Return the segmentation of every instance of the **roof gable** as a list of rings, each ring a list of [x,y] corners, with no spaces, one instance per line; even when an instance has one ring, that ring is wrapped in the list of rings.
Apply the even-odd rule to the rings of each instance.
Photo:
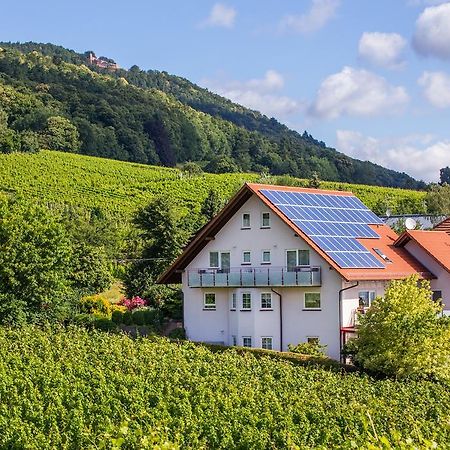
[[[398,247],[404,247],[408,242],[413,241],[443,267],[446,271],[450,272],[450,235],[443,231],[407,230],[396,240],[395,245]]]
[[[432,275],[402,248],[394,249],[393,244],[397,236],[389,227],[384,224],[350,192],[255,184],[247,183],[242,187],[221,212],[199,231],[172,265],[159,279],[157,283],[181,283],[181,273],[195,257],[222,228],[247,200],[254,194],[258,197],[300,237],[346,280],[385,280],[393,278],[402,278],[415,273],[428,278]],[[283,204],[276,200],[282,192],[290,198],[307,198],[311,205],[300,204],[295,205],[299,211],[316,210],[322,208],[325,213],[334,209],[332,201],[337,199],[358,214],[364,214],[358,219],[344,220],[352,215],[343,211],[339,220],[325,220],[326,214],[321,216],[323,222],[328,222],[325,227],[328,232],[332,233],[339,227],[337,238],[344,232],[351,234],[344,243],[351,242],[355,247],[354,252],[358,251],[365,259],[357,257],[355,264],[348,264],[348,259],[336,256],[346,250],[333,247],[337,241],[323,239],[330,236],[314,234],[305,225],[307,221],[295,218],[282,208]],[[390,257],[388,262],[373,249],[380,249],[381,254]],[[355,236],[355,228],[362,227]],[[315,205],[313,201],[326,203]]]

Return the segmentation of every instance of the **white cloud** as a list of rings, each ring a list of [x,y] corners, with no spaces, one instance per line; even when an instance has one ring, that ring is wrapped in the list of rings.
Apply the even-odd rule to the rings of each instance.
[[[442,72],[424,72],[418,81],[419,85],[423,87],[425,98],[434,106],[438,108],[446,108],[450,107],[450,76]]]
[[[283,31],[292,31],[304,34],[312,33],[324,27],[335,15],[336,11],[340,4],[340,0],[312,0],[312,4],[309,11],[300,15],[288,15],[281,21],[280,26]]]
[[[301,106],[300,102],[296,100],[278,93],[284,86],[284,77],[278,72],[274,70],[268,70],[265,74],[263,78],[244,81],[229,80],[223,77],[219,79],[203,79],[200,84],[217,93],[237,103],[255,110],[260,111],[270,117],[285,117],[298,112]]]
[[[403,87],[390,85],[386,79],[371,72],[350,67],[344,67],[341,72],[330,75],[322,82],[315,99],[310,109],[311,115],[327,118],[336,118],[343,115],[354,116],[373,116],[381,114],[389,114],[400,111],[409,101],[408,95]]]
[[[367,136],[355,131],[345,130],[337,130],[336,148],[350,156],[363,160],[367,160],[398,171],[405,172],[418,179],[422,179],[428,182],[438,181],[440,168],[447,166],[450,152],[450,140],[437,140],[431,135],[412,135],[394,138],[385,138],[381,139]]]
[[[201,23],[202,26],[217,27],[232,28],[234,24],[236,16],[236,10],[232,7],[226,5],[222,3],[217,3],[213,5],[213,6],[207,19]]]
[[[389,68],[397,68],[401,67],[403,63],[402,58],[402,52],[406,44],[406,40],[400,35],[396,33],[364,32],[360,39],[358,51],[361,58],[373,65]]]
[[[413,41],[413,46],[418,53],[425,56],[434,56],[443,59],[450,59],[450,3],[445,3],[437,6],[432,6],[425,9],[416,21],[416,26]]]

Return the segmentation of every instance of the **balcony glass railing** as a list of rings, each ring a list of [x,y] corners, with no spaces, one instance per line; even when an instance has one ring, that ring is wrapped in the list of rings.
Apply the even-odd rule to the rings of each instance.
[[[224,270],[220,269],[194,269],[188,270],[188,287],[252,287],[275,286],[321,286],[321,269],[317,266],[300,266],[291,268],[283,267],[269,267],[246,267],[232,268]]]

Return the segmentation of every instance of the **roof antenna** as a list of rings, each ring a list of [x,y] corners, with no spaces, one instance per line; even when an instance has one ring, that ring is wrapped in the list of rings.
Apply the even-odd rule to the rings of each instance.
[[[405,221],[405,227],[409,230],[414,230],[416,228],[417,222],[412,218],[407,218]]]

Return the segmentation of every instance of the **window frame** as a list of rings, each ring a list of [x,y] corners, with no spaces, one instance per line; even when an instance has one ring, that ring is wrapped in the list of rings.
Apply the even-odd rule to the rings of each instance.
[[[271,250],[267,249],[261,251],[261,265],[270,265],[271,263]],[[267,253],[269,254],[269,261],[264,261],[264,254]]]
[[[221,255],[224,254],[229,254],[230,261],[231,263],[231,251],[227,250],[213,250],[209,251],[209,269],[222,270],[222,260]],[[212,266],[211,263],[211,254],[213,253],[217,253],[218,255],[218,266]]]
[[[376,296],[376,292],[375,290],[371,290],[367,289],[369,290],[364,290],[358,291],[358,297],[359,307],[366,308],[370,308],[371,305],[374,300],[375,300]],[[368,302],[368,305],[362,304],[361,306],[361,299],[362,299],[361,295],[362,293],[366,293],[368,294],[367,298]],[[373,296],[370,295],[373,294]]]
[[[262,211],[261,214],[261,229],[270,229],[271,227],[271,215],[269,211]],[[268,215],[267,221],[268,219],[268,225],[264,225],[264,216],[267,215]]]
[[[291,252],[295,252],[295,266],[291,269],[295,269],[297,267],[310,267],[311,265],[311,253],[309,249],[288,249],[285,251],[285,255],[286,267],[290,272],[289,267],[290,267],[288,263],[288,253]],[[300,264],[300,252],[307,252],[308,256],[308,264]]]
[[[236,335],[233,335],[231,336],[232,340],[232,346],[237,346],[237,337]]]
[[[237,303],[237,293],[233,292],[230,298],[230,311],[236,311]]]
[[[206,311],[215,311],[217,310],[216,293],[214,292],[206,292],[204,293],[203,302],[203,310]],[[213,307],[209,307],[213,305],[212,304],[208,304],[206,300],[208,295],[213,295],[214,297],[214,302]]]
[[[242,336],[242,347],[248,348],[252,348],[252,336]],[[245,345],[245,340],[248,339],[250,344],[251,345]]]
[[[241,216],[241,229],[243,230],[247,229],[251,229],[251,216],[250,212],[243,212]],[[245,216],[247,216],[248,214],[248,225],[249,226],[245,225]]]
[[[320,337],[318,336],[306,336],[306,343],[311,344],[320,344]]]
[[[265,311],[269,310],[273,310],[272,297],[272,293],[270,292],[261,292],[260,295],[260,310]],[[263,306],[263,295],[269,295],[270,297],[270,306]],[[265,301],[267,301],[266,299]]]
[[[241,295],[241,311],[251,311],[252,309],[252,297],[251,292],[247,292],[249,291],[245,292],[242,292]],[[250,304],[248,308],[246,307],[244,307],[244,295],[248,295]]]
[[[261,339],[261,348],[267,350],[273,350],[273,337],[271,336],[262,336]],[[270,340],[270,348],[268,348],[265,346],[264,345],[264,340]]]
[[[251,251],[249,250],[243,250],[242,252],[242,256],[241,265],[250,265],[252,264],[251,259]],[[245,259],[244,255],[247,254],[249,255],[249,261],[245,261]]]
[[[304,292],[303,301],[303,310],[306,311],[320,311],[322,308],[321,297],[321,293],[319,292]],[[306,305],[306,299],[307,295],[318,295],[319,297],[319,306],[317,307],[311,307]]]

